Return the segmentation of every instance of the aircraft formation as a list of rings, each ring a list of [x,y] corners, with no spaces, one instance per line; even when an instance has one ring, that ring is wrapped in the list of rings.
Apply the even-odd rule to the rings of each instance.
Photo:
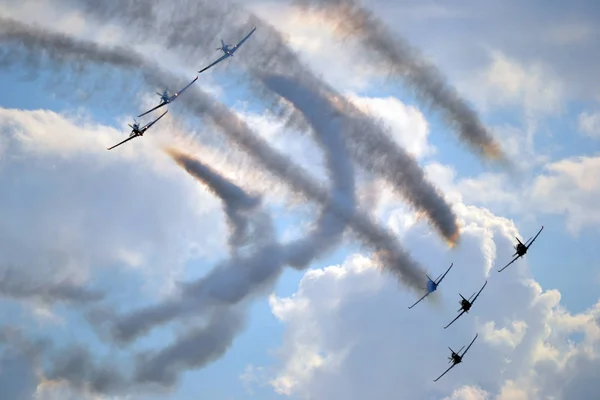
[[[222,52],[222,56],[199,71],[199,74],[209,69],[227,58],[235,56],[233,55],[241,46],[255,31],[255,26],[247,35],[234,46],[227,44],[221,39],[221,46],[215,49]],[[160,103],[156,106],[136,117],[140,118],[174,101],[186,90],[199,79],[197,75],[193,80],[180,90],[171,95],[166,88],[162,93],[156,93],[160,98]],[[459,293],[461,299],[459,302],[461,308],[456,311],[460,313],[443,328],[446,329],[462,316],[464,313],[468,313],[474,303],[488,283],[487,279],[482,287],[476,292],[471,295],[468,299]],[[168,113],[168,109],[156,119],[140,128],[139,123],[134,118],[134,125],[129,124],[132,130],[128,138],[113,146],[108,148],[107,151],[113,149],[136,137],[141,136],[161,118]],[[515,253],[512,255],[513,259],[505,266],[497,272],[501,272],[517,260],[527,254],[528,250],[544,228],[543,226],[535,236],[524,243],[518,238],[515,247]],[[452,365],[437,378],[433,381],[436,382],[454,367],[458,364],[462,362],[463,358],[478,337],[477,333],[473,339],[463,352],[465,346],[461,347],[456,353],[450,346],[451,355],[447,358]],[[411,309],[432,293],[435,292],[440,284],[453,267],[453,262],[448,269],[434,281],[426,274],[428,281],[425,288],[425,294],[418,300],[407,308]]]
[[[517,260],[527,254],[528,250],[543,230],[545,226],[542,226],[535,236],[529,239],[524,243],[517,237],[516,239],[518,243],[514,246],[516,252],[512,255],[513,259],[505,266],[497,271],[501,272]],[[467,299],[459,293],[461,299],[459,302],[461,308],[456,311],[460,313],[443,328],[446,329],[465,313],[468,313],[474,303],[488,283],[487,279],[481,288]],[[415,303],[407,308],[411,309],[436,290],[444,278],[453,266],[453,262],[448,269],[434,281],[426,274],[428,281],[425,289],[425,294]],[[462,362],[463,357],[478,337],[477,333],[475,337],[461,355],[461,352],[464,346],[456,352],[449,347],[451,354],[448,358],[452,365],[433,382],[436,382],[454,367],[458,364]]]
[[[205,71],[224,60],[235,55],[234,54],[249,37],[253,34],[257,27],[254,27],[242,40],[235,45],[230,45],[221,40],[221,47],[216,48],[216,50],[224,52],[222,56],[198,72],[199,74]],[[166,88],[162,93],[156,93],[161,99],[159,104],[151,109],[137,116],[139,118],[144,116],[174,101],[186,90],[199,79],[197,75],[193,80],[180,90],[171,95]],[[146,131],[165,115],[168,113],[168,109],[156,119],[140,128],[139,124],[135,118],[134,121],[134,125],[128,124],[132,129],[132,130],[128,138],[113,146],[106,149],[111,150],[137,137],[143,136]]]

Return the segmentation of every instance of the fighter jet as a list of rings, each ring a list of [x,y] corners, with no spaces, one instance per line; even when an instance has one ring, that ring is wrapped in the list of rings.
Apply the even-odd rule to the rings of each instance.
[[[521,257],[523,257],[544,228],[544,225],[538,232],[533,239],[531,238],[524,243],[523,243],[517,238],[518,243],[514,246],[516,251],[513,255],[513,260],[509,262],[506,266],[497,271],[501,272]]]
[[[426,276],[428,279],[427,285],[425,289],[426,293],[415,303],[407,308],[411,309],[422,300],[430,294],[435,291],[436,291],[438,286],[452,267],[453,263],[451,265],[445,273],[437,278],[434,282],[427,274]]]
[[[133,125],[127,124],[133,129],[128,138],[106,150],[110,150],[122,144],[139,136],[143,136],[144,133],[153,125],[165,115],[169,112],[167,110],[155,120],[140,128],[138,123],[135,121]]]
[[[452,361],[452,365],[441,375],[436,379],[433,381],[436,382],[443,376],[448,372],[455,366],[460,363],[461,363],[464,356],[469,349],[477,338],[478,334],[477,333],[475,337],[466,349],[462,354],[462,356],[460,353],[464,346],[457,352],[455,352],[450,348],[449,348],[452,353],[450,357],[448,357],[450,363]]]
[[[475,301],[487,284],[487,280],[480,290],[476,294],[474,293],[469,299],[465,299],[459,292],[459,294],[462,300],[460,300],[461,307],[462,308],[457,311],[460,311],[460,314],[446,326],[443,328],[446,329],[453,323],[461,316],[466,312],[468,312]]]
[[[169,93],[166,88],[162,94],[157,92],[155,93],[161,97],[160,104],[153,108],[142,114],[138,115],[138,118],[143,116],[163,106],[172,102],[188,88],[198,79],[198,76],[178,92],[174,93],[173,95],[169,95]]]
[[[225,59],[233,56],[234,54],[247,39],[253,34],[257,27],[254,27],[241,41],[234,46],[227,44],[221,39],[221,47],[216,48],[216,50],[221,51],[225,54],[224,55],[209,65],[198,72],[201,73],[215,65]]]

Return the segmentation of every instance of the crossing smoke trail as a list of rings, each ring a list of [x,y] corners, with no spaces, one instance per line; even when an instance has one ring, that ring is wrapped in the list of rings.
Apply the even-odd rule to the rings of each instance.
[[[273,243],[264,247],[248,258],[232,260],[213,269],[207,277],[185,286],[183,298],[143,309],[119,318],[114,331],[120,341],[129,341],[148,331],[154,326],[164,323],[174,318],[192,314],[204,314],[212,312],[213,317],[218,319],[216,323],[186,335],[153,355],[144,355],[139,362],[135,380],[140,383],[157,382],[168,385],[175,383],[179,369],[203,366],[218,354],[213,350],[223,351],[223,344],[231,343],[237,334],[241,324],[234,325],[235,319],[220,319],[225,305],[234,305],[250,295],[250,290],[271,283],[279,274],[283,265],[290,264],[297,268],[306,268],[309,263],[335,244],[345,229],[347,218],[339,218],[329,203],[324,208],[314,230],[306,237],[285,245]],[[349,213],[353,210],[355,203],[353,166],[348,161],[338,116],[333,109],[325,107],[315,107],[307,116],[326,155],[332,190],[331,196],[344,203]],[[178,154],[180,161],[194,171],[194,161]],[[211,344],[217,337],[219,343],[208,347],[207,342]]]
[[[354,200],[350,200],[341,194],[353,188],[353,183],[347,179],[354,174],[346,171],[348,157],[340,148],[330,149],[329,153],[341,158],[328,163],[333,184],[340,185],[332,194],[311,179],[302,169],[274,150],[263,140],[255,135],[247,125],[226,107],[199,90],[190,90],[178,103],[213,121],[232,142],[245,150],[267,169],[298,192],[323,206],[322,221],[327,219],[338,220],[337,229],[332,229],[332,223],[317,223],[313,232],[315,256],[327,249],[321,246],[328,239],[332,244],[343,230],[346,222],[366,245],[377,252],[383,265],[412,287],[420,287],[423,283],[422,269],[406,254],[388,231],[375,225],[367,216],[353,209]],[[222,268],[217,268],[201,281],[183,286],[185,302],[161,305],[162,318],[169,320],[193,309],[194,313],[203,312],[198,299],[203,300],[202,304],[209,317],[224,305],[233,305],[257,293],[275,279],[282,266],[287,263],[305,264],[309,261],[295,261],[292,255],[301,253],[290,249],[299,247],[292,241],[293,246],[272,245],[263,247],[251,258],[237,258],[238,263],[226,262]],[[18,43],[37,55],[42,51],[53,56],[51,61],[60,62],[80,59],[86,62],[96,62],[113,63],[118,66],[140,70],[149,83],[172,81],[174,77],[150,64],[141,56],[126,48],[110,49],[88,43],[46,31],[12,23],[11,29],[0,29],[0,42]],[[184,357],[188,356],[177,343],[155,354],[141,364],[148,364],[155,360],[166,360],[175,365]],[[331,125],[329,131],[324,131],[324,122],[331,116],[327,114],[318,118],[312,116],[315,129],[321,136],[320,141],[324,148],[342,143],[337,139],[323,135],[336,133],[335,124]],[[154,373],[140,373],[139,379],[159,379]],[[237,265],[246,267],[240,271],[252,270],[252,274],[239,277],[240,269],[232,269]],[[199,365],[198,357],[205,357],[201,354],[184,365]],[[223,338],[221,349],[226,349],[232,342]],[[11,59],[12,64],[25,63],[26,59]],[[172,373],[173,369],[165,367],[159,372],[166,374]],[[301,109],[307,102],[296,99],[297,106]],[[93,52],[78,52],[82,48],[95,48]],[[58,36],[60,45],[54,48],[53,42]],[[344,176],[335,173],[334,168],[344,172]],[[307,110],[306,117],[310,122],[311,116]],[[215,352],[206,357],[215,357]],[[231,330],[235,335],[237,328]],[[167,376],[162,382],[169,381]]]
[[[236,62],[245,65],[252,78],[251,83],[263,98],[272,98],[275,104],[279,98],[266,90],[260,77],[264,71],[289,75],[302,84],[312,86],[325,93],[333,99],[345,100],[342,96],[316,76],[300,62],[297,55],[289,47],[280,32],[239,6],[206,0],[180,0],[170,1],[154,0],[147,4],[147,9],[140,13],[135,0],[97,2],[90,0],[56,0],[60,2],[77,3],[86,12],[100,20],[120,21],[127,26],[128,34],[135,35],[136,41],[150,41],[161,42],[184,59],[196,64],[207,48],[213,49],[215,37],[242,37],[253,24],[260,27],[250,40],[244,43],[245,50],[236,53]],[[352,133],[352,142],[349,149],[353,157],[363,168],[384,178],[391,183],[396,193],[408,201],[413,208],[425,215],[451,247],[457,243],[460,235],[457,217],[443,195],[425,178],[424,173],[416,161],[394,142],[380,125],[349,102],[345,101],[343,112],[354,114],[356,124],[347,126]],[[288,122],[292,125],[297,125],[297,121],[302,119],[298,113],[291,112]],[[225,26],[229,32],[222,32]],[[187,10],[183,14],[177,10]],[[247,22],[240,26],[241,21]]]
[[[177,102],[184,108],[213,122],[228,138],[234,144],[243,150],[257,162],[297,193],[322,205],[329,204],[339,217],[348,219],[349,225],[367,247],[378,252],[385,249],[389,256],[382,267],[390,270],[402,281],[412,288],[421,288],[423,284],[423,269],[403,250],[389,231],[376,225],[367,215],[356,210],[351,214],[333,198],[330,198],[326,190],[309,176],[304,169],[294,163],[286,156],[276,151],[263,139],[255,134],[246,123],[228,108],[206,93],[197,88],[191,89]],[[146,80],[154,86],[159,83],[174,87],[175,77],[151,64],[141,55],[127,48],[107,48],[52,32],[18,23],[13,23],[13,29],[7,32],[0,29],[0,42],[16,42],[28,49],[29,53],[22,58],[12,58],[6,61],[13,63],[24,63],[34,56],[40,57],[45,52],[53,55],[52,61],[70,63],[73,59],[88,62],[101,62],[110,63],[113,58],[119,62],[115,65],[135,69],[141,72]],[[86,49],[94,47],[96,52],[79,52],[82,48]],[[58,47],[53,46],[55,41],[59,43]]]
[[[304,14],[310,11],[322,14],[327,22],[334,24],[337,31],[343,34],[356,36],[362,41],[364,50],[380,58],[390,67],[392,74],[399,76],[413,89],[419,100],[431,108],[439,110],[450,127],[458,132],[461,140],[485,157],[493,159],[504,159],[500,146],[487,130],[474,110],[464,101],[436,67],[426,62],[416,49],[403,39],[389,30],[381,20],[363,7],[355,0],[294,0]]]
[[[192,283],[185,284],[182,297],[153,306],[138,310],[118,318],[114,325],[113,336],[123,344],[133,340],[156,326],[185,315],[210,313],[213,308],[237,304],[261,288],[270,287],[272,283],[279,275],[283,266],[289,265],[302,270],[337,242],[342,234],[355,206],[354,181],[353,165],[349,163],[341,133],[341,124],[334,110],[329,107],[316,107],[307,115],[315,130],[315,134],[325,153],[332,186],[330,198],[343,205],[345,212],[339,213],[331,202],[326,202],[313,230],[305,237],[284,245],[271,242],[264,246],[248,257],[232,258],[214,268],[207,276]],[[178,161],[188,166],[193,173],[197,170],[196,161],[182,154],[177,154]]]
[[[357,211],[352,212],[341,204],[339,198],[332,196],[285,156],[275,151],[262,139],[256,136],[247,125],[226,107],[199,90],[192,90],[179,100],[179,104],[213,121],[232,142],[242,148],[264,167],[307,198],[330,208],[330,212],[342,220],[346,220],[366,245],[385,257],[379,259],[385,267],[394,272],[396,276],[412,287],[421,287],[423,283],[422,268],[406,254],[388,231],[377,226],[369,218]],[[8,35],[6,30],[0,31],[0,42],[12,41],[24,46],[32,53],[38,55],[42,52],[53,54],[53,61],[68,61],[80,59],[87,62],[102,62],[111,63],[113,59],[117,60],[117,65],[140,70],[149,83],[155,84],[159,81],[163,83],[173,80],[172,76],[149,64],[142,56],[124,48],[113,53],[111,48],[96,47],[94,52],[79,52],[80,48],[91,48],[92,44],[42,30],[19,25],[13,25]],[[277,274],[274,273],[285,260],[278,246],[263,250],[262,256],[271,260],[266,266],[260,254],[254,259],[257,263],[257,281],[248,276],[243,280],[232,282],[229,278],[240,271],[231,269],[226,273],[219,273],[216,284],[186,285],[186,293],[193,293],[200,288],[212,295],[217,302],[235,303],[260,290],[260,286]],[[171,319],[170,315],[178,315],[179,310],[189,308],[192,303],[185,303],[174,306],[167,304],[161,307],[163,318]],[[53,41],[58,36],[60,53],[53,45]],[[11,59],[12,64],[27,62],[21,59]],[[253,266],[244,259],[240,259],[240,265]],[[225,263],[225,271],[233,265]],[[29,29],[26,35],[20,35],[25,29]],[[344,178],[336,178],[335,181],[344,182]],[[240,287],[232,283],[244,282]],[[228,289],[220,292],[219,288]],[[218,285],[224,282],[228,285]],[[193,304],[196,310],[198,304]]]
[[[459,232],[456,220],[443,198],[436,188],[427,181],[422,170],[415,159],[394,143],[391,138],[382,133],[378,128],[369,118],[343,97],[320,93],[319,88],[313,87],[310,91],[309,99],[322,107],[335,108],[345,115],[348,122],[345,126],[344,132],[351,140],[350,146],[355,156],[367,170],[378,173],[388,178],[388,182],[392,182],[396,191],[403,194],[406,199],[414,206],[425,211],[434,225],[443,235],[451,246],[458,241]],[[299,103],[293,99],[295,93],[308,92],[302,82],[281,75],[277,76],[266,74],[259,74],[260,78],[266,87],[273,92],[292,102],[305,115],[311,104],[306,102],[303,107],[299,107]]]

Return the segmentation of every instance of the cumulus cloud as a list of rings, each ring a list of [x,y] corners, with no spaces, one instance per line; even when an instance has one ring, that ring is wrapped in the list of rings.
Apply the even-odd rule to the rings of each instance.
[[[534,182],[532,189],[532,195],[539,209],[547,213],[565,215],[567,227],[572,233],[576,233],[584,227],[595,226],[600,223],[600,216],[597,205],[597,200],[600,196],[600,184],[597,177],[600,172],[600,157],[589,157],[582,156],[562,160],[546,165],[543,172]]]
[[[7,281],[5,289],[14,295],[24,295],[37,287],[55,285],[39,292],[39,296],[59,293],[59,281],[76,285],[89,280],[93,269],[117,265],[126,268],[139,268],[142,264],[152,290],[164,291],[167,283],[181,273],[184,261],[190,255],[225,249],[217,238],[204,239],[202,252],[198,252],[198,243],[206,226],[206,218],[211,219],[217,230],[225,231],[222,216],[211,214],[219,205],[205,192],[201,192],[178,172],[178,168],[156,149],[150,150],[141,138],[135,154],[132,150],[108,154],[104,143],[118,139],[121,134],[115,129],[50,112],[1,109],[0,128],[8,151],[0,160],[0,184],[7,190],[0,200],[2,248],[0,252],[0,263],[5,267],[18,268],[23,279]],[[26,281],[29,274],[35,280],[17,290],[15,283]],[[52,277],[45,281],[36,278],[50,272]],[[171,234],[175,230],[181,235],[176,238]]]
[[[491,263],[500,262],[512,253],[510,245],[516,229],[511,222],[476,207],[463,207],[459,213],[466,226],[461,246],[452,256],[456,266],[436,295],[410,312],[402,306],[414,300],[409,294],[401,293],[372,267],[369,260],[359,255],[351,256],[342,264],[307,272],[293,296],[280,298],[273,295],[270,300],[273,313],[286,327],[282,346],[275,353],[280,359],[269,382],[277,392],[302,398],[336,398],[359,399],[370,397],[385,399],[397,398],[399,392],[410,398],[429,398],[452,393],[447,399],[486,399],[543,398],[555,392],[557,399],[585,398],[595,392],[591,380],[585,382],[585,390],[574,393],[575,385],[568,384],[570,378],[596,365],[598,346],[597,306],[580,314],[570,314],[560,306],[560,295],[556,290],[545,291],[529,277],[528,260],[522,260],[510,274],[498,275],[486,267]],[[470,313],[462,317],[447,331],[440,327],[457,312],[458,292],[468,296],[486,277],[490,282]],[[440,260],[450,257],[442,246],[433,246],[420,236],[418,225],[405,239],[418,254],[426,254],[434,265],[444,265]],[[447,346],[457,349],[468,342],[476,331],[481,336],[462,363],[436,384],[431,381],[447,368]],[[578,343],[565,340],[575,333],[584,334],[584,340]],[[553,379],[559,379],[560,384],[549,384]]]
[[[553,394],[565,399],[582,398],[596,391],[599,305],[575,315],[561,309],[559,291],[545,291],[529,276],[527,263],[537,255],[533,252],[502,276],[495,276],[495,264],[509,261],[516,229],[512,221],[501,218],[481,206],[504,207],[511,213],[522,211],[522,203],[531,200],[544,213],[565,214],[572,230],[600,222],[592,203],[598,194],[594,157],[568,159],[548,165],[529,191],[525,186],[513,185],[507,175],[487,173],[461,180],[450,167],[433,163],[426,168],[427,176],[443,188],[445,197],[454,204],[465,233],[460,249],[450,253],[417,215],[411,214],[382,181],[362,176],[362,202],[373,205],[373,215],[402,237],[415,259],[424,261],[435,276],[454,261],[455,268],[439,292],[410,312],[403,307],[414,302],[414,294],[404,293],[364,255],[354,254],[343,264],[307,271],[294,297],[271,297],[272,312],[286,327],[283,344],[276,354],[281,360],[267,380],[279,393],[322,398],[396,398],[400,395],[466,400],[535,398]],[[215,257],[223,250],[225,229],[217,202],[175,170],[172,162],[159,154],[157,143],[173,140],[174,122],[165,118],[152,134],[108,157],[105,148],[122,137],[121,129],[99,125],[84,115],[66,116],[47,111],[0,110],[0,180],[9,195],[0,199],[0,236],[5,243],[0,260],[24,266],[24,273],[50,277],[42,288],[37,282],[9,280],[0,290],[12,298],[35,297],[52,302],[66,298],[85,299],[86,285],[101,268],[122,264],[156,278],[154,288],[162,289],[181,274],[185,262],[198,256]],[[528,118],[560,112],[563,87],[542,62],[533,65],[497,52],[488,68],[477,76],[484,89],[482,97],[490,106],[521,105]],[[161,349],[153,348],[138,359],[136,380],[172,383],[183,369],[202,367],[227,350],[241,325],[218,321],[227,334],[214,336],[197,327],[179,334],[174,342]],[[429,128],[421,112],[393,98],[349,95],[353,102],[389,127],[396,142],[422,161],[437,151],[428,142]],[[281,25],[296,23],[290,30],[307,32],[292,39],[292,47],[308,49],[311,64],[318,60],[340,87],[365,88],[370,74],[358,62],[338,73],[355,56],[353,50],[336,47],[316,29],[301,26],[298,20],[280,18]],[[228,114],[237,129],[245,122],[283,153],[294,156],[314,175],[324,174],[317,148],[307,136],[258,111]],[[38,398],[96,398],[82,387],[92,382],[99,387],[111,374],[103,367],[93,368],[93,356],[71,351],[50,377],[43,377],[37,385]],[[235,152],[223,145],[219,151],[200,146],[204,161],[219,170],[225,164],[226,175],[266,193],[265,205],[281,205],[278,186],[241,151]],[[169,32],[168,43],[191,59],[198,56],[197,40],[205,45],[224,28],[211,21],[211,35],[195,38],[195,33],[160,25],[156,32]],[[534,166],[544,161],[533,149],[530,133],[506,126],[496,128],[495,136]],[[476,330],[481,336],[465,361],[435,386],[430,381],[446,368],[447,344],[456,349],[467,342]],[[455,315],[459,292],[467,296],[488,278],[490,283],[472,310],[446,332],[440,328]],[[73,13],[57,23],[87,37],[91,27],[81,25],[81,17]],[[144,22],[147,6],[137,9],[137,2],[126,2],[129,18]],[[21,19],[47,23],[61,12],[30,18],[24,5],[17,14]],[[11,353],[5,357],[25,379],[31,375]],[[593,113],[580,116],[580,129],[589,131],[595,124]],[[257,366],[244,375],[248,385],[267,371]],[[445,9],[424,7],[421,12],[452,17]],[[582,32],[558,35],[569,42],[581,41]],[[284,230],[303,225],[286,217],[281,219]],[[246,61],[263,57],[264,53],[249,51]],[[0,388],[7,379],[16,386],[22,383],[2,375],[0,369]],[[31,392],[31,385],[25,384],[13,392]],[[120,12],[124,3],[115,1],[113,12]],[[180,33],[191,41],[179,47]],[[54,8],[45,3],[37,12]],[[105,37],[99,42],[116,42]],[[329,57],[319,57],[330,49]]]

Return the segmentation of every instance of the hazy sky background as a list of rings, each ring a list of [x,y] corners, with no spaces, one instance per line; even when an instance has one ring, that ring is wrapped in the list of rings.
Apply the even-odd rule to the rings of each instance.
[[[413,90],[420,75],[398,76],[402,66],[356,36],[333,29],[342,16],[339,8],[328,14],[303,11],[285,1],[212,4],[208,1],[137,1],[0,0],[0,185],[0,322],[0,390],[6,399],[451,399],[455,400],[590,399],[600,390],[599,224],[600,172],[600,82],[597,78],[600,5],[591,1],[362,1],[386,30],[380,38],[391,49],[405,41],[415,48],[416,58],[437,66],[441,78],[478,117],[511,164],[488,159],[463,140],[452,118]],[[109,152],[105,149],[126,137],[132,118],[158,103],[157,91],[180,89],[217,56],[220,38],[234,44],[255,24],[258,29],[234,56],[201,74],[197,82],[168,108],[170,113],[143,136]],[[383,271],[374,260],[373,231],[393,238],[424,271],[399,261]],[[420,203],[442,212],[447,203],[460,228],[460,243],[451,248]],[[410,273],[438,275],[455,264],[436,294],[410,311],[406,308],[420,297]],[[495,271],[511,260],[516,235],[526,241],[544,224],[545,228],[527,255],[500,274]],[[488,279],[489,283],[471,310],[445,331],[442,327],[455,317],[460,293],[467,298]],[[457,351],[477,333],[479,337],[462,363],[436,383],[432,383],[448,366],[449,346]],[[419,175],[440,192],[425,196],[424,186],[405,181],[395,189],[389,178]],[[169,145],[192,156],[187,173],[165,150]],[[214,174],[213,191],[190,175],[207,166]],[[338,209],[333,214],[318,197],[331,192]],[[290,97],[297,111],[289,118],[290,102],[275,104],[279,93]],[[340,221],[340,209],[354,209],[360,210]],[[243,235],[239,246],[230,237],[237,228]],[[269,81],[271,74],[283,74],[290,81]],[[219,183],[225,192],[226,204],[214,192]],[[387,134],[394,145],[375,146]],[[362,159],[357,149],[378,148]],[[400,164],[404,152],[417,161]],[[15,20],[24,24],[25,31],[12,29]],[[244,145],[262,149],[258,158]],[[283,168],[290,161],[306,170]],[[355,221],[373,220],[367,228]]]

